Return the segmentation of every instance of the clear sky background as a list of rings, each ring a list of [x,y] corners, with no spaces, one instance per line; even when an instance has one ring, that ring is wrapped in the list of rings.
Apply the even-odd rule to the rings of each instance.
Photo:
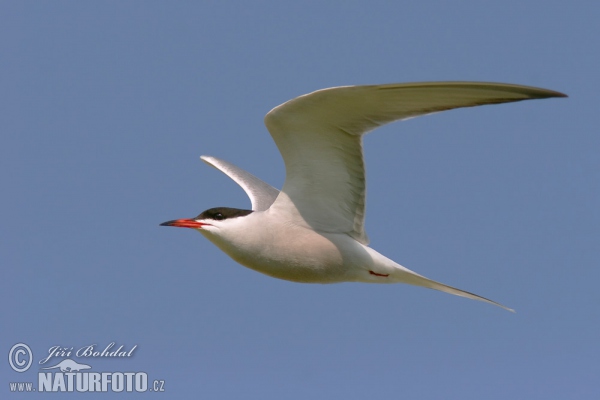
[[[599,63],[600,5],[592,1],[539,1],[298,2],[8,1],[0,2],[0,211],[1,303],[0,369],[3,398],[43,398],[50,395],[8,393],[8,381],[37,381],[38,362],[51,346],[117,345],[138,346],[132,359],[88,360],[96,371],[146,371],[151,379],[165,379],[166,394],[139,394],[140,398],[209,399],[405,398],[410,399],[531,399],[598,398],[599,388],[600,173]],[[272,107],[299,95],[331,86],[438,80],[490,81],[531,85],[564,92],[571,97],[457,110],[390,125],[365,137],[368,189],[366,226],[373,249],[430,278],[488,297],[516,309],[516,315],[490,305],[408,285],[306,285],[272,279],[238,265],[192,230],[158,227],[162,221],[193,216],[212,206],[250,207],[246,194],[229,178],[198,160],[201,154],[223,157],[280,188],[284,179],[283,162],[262,121]],[[18,341],[28,344],[34,352],[34,367],[21,375],[11,370],[5,356]]]

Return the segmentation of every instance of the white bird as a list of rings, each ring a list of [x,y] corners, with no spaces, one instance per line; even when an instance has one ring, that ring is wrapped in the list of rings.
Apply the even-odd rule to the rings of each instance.
[[[316,91],[296,98],[274,108],[265,116],[265,123],[283,158],[286,170],[285,183],[280,191],[232,164],[214,157],[202,156],[202,160],[226,174],[244,189],[252,202],[252,211],[222,207],[209,209],[194,218],[168,221],[160,225],[196,229],[234,260],[247,267],[275,278],[304,283],[364,282],[371,283],[404,283],[434,289],[455,295],[491,303],[509,310],[513,310],[488,299],[429,279],[402,266],[367,246],[369,241],[364,230],[366,185],[362,149],[362,136],[375,128],[394,121],[457,108],[554,97],[567,97],[561,93],[544,89],[510,84],[471,82],[429,82],[418,83],[336,87]]]

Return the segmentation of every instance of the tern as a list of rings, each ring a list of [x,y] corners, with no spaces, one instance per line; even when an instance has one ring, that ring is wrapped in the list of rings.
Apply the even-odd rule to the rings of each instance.
[[[457,108],[566,96],[562,93],[539,88],[510,84],[475,82],[424,82],[327,88],[297,97],[274,108],[265,116],[265,124],[283,157],[286,173],[284,185],[280,191],[235,165],[215,157],[201,156],[204,162],[224,173],[244,189],[251,202],[251,210],[222,207],[208,209],[194,218],[168,221],[160,225],[195,229],[239,264],[272,277],[302,283],[364,282],[369,283],[406,283],[493,304],[510,311],[514,310],[481,296],[434,281],[408,269],[368,247],[369,241],[364,229],[366,187],[365,170],[362,151],[362,136],[372,130],[391,122]]]

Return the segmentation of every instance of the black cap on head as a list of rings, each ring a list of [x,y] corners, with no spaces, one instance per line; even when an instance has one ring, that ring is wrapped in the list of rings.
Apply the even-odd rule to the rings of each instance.
[[[193,219],[198,220],[204,220],[208,219],[217,220],[222,220],[240,217],[245,216],[253,212],[253,210],[246,210],[233,208],[223,207],[217,207],[206,210]]]

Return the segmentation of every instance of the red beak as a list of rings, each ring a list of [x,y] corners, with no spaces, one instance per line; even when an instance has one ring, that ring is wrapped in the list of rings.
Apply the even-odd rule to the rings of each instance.
[[[201,228],[205,225],[210,225],[210,224],[198,222],[196,220],[190,219],[180,219],[176,220],[173,220],[165,222],[160,224],[160,226],[171,226],[189,228],[193,228],[197,229]]]

